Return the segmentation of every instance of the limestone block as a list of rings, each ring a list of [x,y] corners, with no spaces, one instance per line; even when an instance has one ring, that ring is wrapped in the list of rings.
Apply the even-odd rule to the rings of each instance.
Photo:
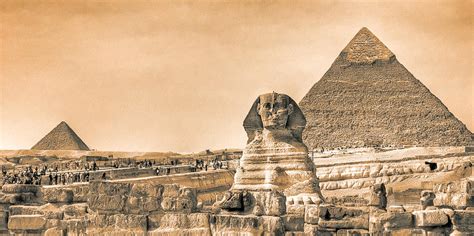
[[[389,206],[387,209],[388,212],[395,213],[405,212],[405,208],[404,210],[403,206],[397,205],[392,205],[394,206]]]
[[[304,219],[305,223],[312,224],[318,224],[319,220],[319,207],[315,205],[307,205],[305,209],[305,214]]]
[[[253,199],[255,207],[254,209],[260,209],[259,211],[264,215],[271,216],[280,216],[285,214],[286,208],[286,200],[285,196],[281,193],[276,191],[271,191],[267,192],[251,192]],[[256,215],[263,215],[257,213]]]
[[[116,228],[125,229],[130,229],[135,230],[146,231],[147,227],[147,220],[145,215],[124,214],[117,214],[112,216],[116,219],[115,220]]]
[[[47,204],[40,206],[39,209],[46,219],[59,219],[59,220],[63,219],[63,212],[60,208],[60,207],[55,204],[47,203]]]
[[[282,235],[285,230],[284,225],[284,223],[281,217],[269,216],[262,216],[262,222],[263,231],[266,233],[270,235]]]
[[[126,204],[126,211],[132,213],[136,214],[138,213],[151,212],[160,210],[160,198],[156,197],[145,196],[141,197],[137,196],[131,196],[127,199]]]
[[[79,203],[80,204],[65,205],[61,207],[61,208],[64,213],[64,218],[65,220],[82,218],[85,217],[88,211],[87,210],[88,207],[87,204]]]
[[[306,234],[304,232],[300,231],[286,231],[284,235],[287,236],[306,236]]]
[[[64,229],[67,231],[67,235],[86,235],[88,225],[87,222],[81,219],[72,219],[70,220],[64,220],[61,225],[63,229]]]
[[[14,206],[10,206],[9,209],[10,216],[17,215],[42,215],[42,211],[41,210],[40,211],[38,206],[30,206],[16,205],[12,205]]]
[[[163,186],[158,184],[142,183],[134,183],[131,189],[130,195],[132,196],[143,197],[150,197],[159,198],[162,196],[163,192]]]
[[[72,185],[67,187],[72,190],[73,194],[73,202],[87,202],[87,198],[89,193],[89,184],[87,183],[83,183],[85,184],[77,185]]]
[[[57,227],[61,227],[61,221],[63,220],[59,219],[46,219],[46,222],[45,229],[53,228]]]
[[[165,230],[159,229],[151,231],[148,231],[146,235],[151,236],[174,236],[178,235],[195,236],[210,236],[212,235],[210,229],[199,228],[197,229],[173,229]]]
[[[424,210],[422,211],[414,211],[413,214],[415,217],[415,225],[419,227],[432,226],[442,226],[447,224],[448,222],[448,217],[443,211],[439,210]]]
[[[453,228],[458,231],[465,232],[474,232],[474,209],[469,209],[471,210],[456,210],[455,209],[454,214],[451,218],[451,220],[453,224]]]
[[[19,196],[20,201],[18,202],[30,204],[33,203],[37,203],[38,201],[38,200],[35,193],[27,192],[29,193],[20,193]]]
[[[318,225],[308,224],[304,224],[304,231],[305,235],[310,236],[318,236],[318,227],[319,229]]]
[[[447,206],[452,207],[458,209],[462,209],[466,207],[471,205],[471,199],[469,195],[464,193],[438,193],[437,192],[436,197],[433,201],[433,205],[436,206],[440,207]]]
[[[8,225],[8,220],[9,214],[7,208],[9,206],[0,206],[0,232],[1,234],[1,230],[6,230]]]
[[[209,221],[209,213],[193,213],[189,214],[179,213],[168,213],[161,215],[156,215],[149,217],[148,221],[150,226],[158,228],[186,229],[193,228],[210,228]]]
[[[367,212],[360,208],[352,207],[346,207],[326,205],[321,205],[319,208],[319,220],[318,224],[323,228],[344,229],[369,229],[369,217]]]
[[[126,198],[126,196],[122,195],[108,195],[102,194],[98,195],[90,194],[88,198],[88,204],[91,209],[95,211],[97,210],[100,211],[109,211],[118,213],[121,212],[124,207]]]
[[[49,187],[43,187],[40,192],[41,192],[40,196],[41,196],[42,201],[48,203],[71,203],[73,200],[73,195],[74,195],[72,190],[68,188],[61,188],[53,187],[55,188]]]
[[[318,236],[336,236],[336,229],[330,228],[328,228],[318,227],[316,234]]]
[[[413,227],[413,218],[411,213],[407,212],[390,212],[383,216],[382,218],[382,222],[385,229],[394,228],[406,228]]]
[[[156,214],[152,214],[148,215],[147,220],[148,229],[151,230],[155,229],[160,227],[162,217],[166,214],[158,213],[154,213]]]
[[[148,217],[148,225],[149,229],[155,229],[151,231],[150,230],[149,235],[211,235],[209,220],[209,214],[205,213],[193,213],[189,214],[175,213],[167,213],[169,214],[157,215],[153,215]]]
[[[175,184],[170,184],[172,185],[164,185],[162,196],[165,197],[178,197],[179,195],[179,185]]]
[[[2,186],[2,189],[1,189],[3,193],[32,193],[36,194],[39,190],[41,187],[36,185],[22,184],[6,184]]]
[[[179,212],[188,213],[192,212],[195,207],[192,200],[183,198],[171,197],[164,197],[162,200],[161,205],[162,209],[167,212]]]
[[[321,218],[320,218],[318,223],[319,225],[320,226],[324,228],[343,229],[357,228],[362,229],[369,229],[369,224],[368,215],[364,215],[360,216],[354,217],[338,220],[325,220]]]
[[[148,217],[148,223],[149,229],[155,229],[148,232],[148,235],[211,235],[211,231],[209,221],[209,214],[205,213],[193,213],[189,214],[175,213],[167,213],[169,214],[159,215],[155,214]]]
[[[45,231],[44,236],[64,236],[66,235],[63,229],[57,228],[50,228]]]
[[[197,194],[196,189],[192,188],[183,187],[181,188],[177,185],[164,185],[162,197],[161,206],[164,211],[171,212],[177,212],[188,213],[192,212],[196,209],[197,203]]]
[[[369,219],[369,232],[373,234],[377,234],[394,229],[401,228],[413,228],[413,218],[411,212],[399,212],[397,211],[393,212],[375,211],[371,211]]]
[[[26,230],[24,231],[33,230],[40,230],[44,229],[46,222],[45,218],[40,215],[17,215],[9,217],[8,228],[11,230]]]
[[[110,196],[118,195],[120,196],[129,195],[130,191],[131,185],[130,183],[114,182],[93,181],[92,181],[89,185],[90,187],[89,191],[95,194],[104,194]]]
[[[392,230],[383,231],[385,232],[389,235],[392,236],[405,236],[409,235],[416,236],[424,236],[425,234],[425,232],[421,229],[390,229]]]
[[[295,204],[290,204],[286,205],[286,214],[293,215],[304,216],[305,214],[305,210],[306,206],[315,206],[317,205],[313,205]]]
[[[339,231],[338,229],[336,235],[339,236],[368,236],[370,235],[368,230],[362,229],[340,229]]]
[[[304,217],[293,215],[287,215],[283,217],[283,219],[285,226],[285,230],[288,231],[304,231]]]
[[[243,192],[241,191],[227,191],[224,195],[224,196],[223,200],[219,203],[219,207],[226,210],[244,210],[243,201]]]
[[[21,202],[22,200],[21,194],[8,194],[1,192],[0,193],[0,204],[16,204]]]
[[[362,208],[356,207],[333,206],[331,206],[333,205],[320,205],[319,208],[319,217],[322,218],[329,219],[333,219],[337,220],[342,219],[346,217],[352,217],[359,216],[363,215],[367,213]]]
[[[90,214],[89,217],[90,223],[89,227],[92,229],[97,228],[104,228],[109,226],[115,224],[115,223],[114,219],[107,215],[98,213],[100,214]]]
[[[262,222],[262,217],[255,216],[249,215],[217,215],[210,220],[210,221],[213,226],[215,234],[218,235],[259,235],[263,233]]]

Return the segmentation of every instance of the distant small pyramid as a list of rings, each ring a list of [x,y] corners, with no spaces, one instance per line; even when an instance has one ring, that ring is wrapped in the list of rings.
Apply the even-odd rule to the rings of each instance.
[[[88,147],[74,131],[70,127],[66,122],[63,121],[59,124],[35,145],[30,149],[37,150],[90,150]]]
[[[375,36],[366,28],[362,28],[342,51],[322,78],[312,87],[299,104],[307,120],[307,125],[303,135],[304,142],[311,149],[326,148],[375,146],[464,146],[473,144],[473,135],[462,122],[455,117],[439,99],[435,96],[402,65],[398,61],[393,53]]]

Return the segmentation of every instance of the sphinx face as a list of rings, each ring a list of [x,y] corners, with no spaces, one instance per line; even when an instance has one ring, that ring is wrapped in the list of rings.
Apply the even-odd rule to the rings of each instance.
[[[286,128],[287,123],[289,115],[293,112],[293,106],[289,102],[289,96],[276,93],[271,93],[269,94],[261,95],[259,98],[260,101],[257,107],[257,111],[261,118],[264,129],[282,129]]]

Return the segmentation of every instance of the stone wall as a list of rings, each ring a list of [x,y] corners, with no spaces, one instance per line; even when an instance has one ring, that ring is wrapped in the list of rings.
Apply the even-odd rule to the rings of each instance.
[[[429,181],[430,178],[436,179],[449,178],[452,176],[456,179],[462,178],[462,175],[471,175],[469,163],[474,163],[474,153],[456,153],[458,154],[440,155],[411,156],[405,156],[393,159],[385,158],[377,158],[377,155],[365,154],[368,158],[355,162],[349,157],[342,157],[334,159],[335,164],[327,165],[328,160],[322,160],[315,157],[314,161],[317,169],[316,173],[320,181],[321,190],[354,189],[366,188],[376,183],[392,184],[402,182],[408,180],[413,180],[420,185],[424,181]],[[457,178],[453,175],[459,175]]]
[[[364,201],[348,200],[334,201],[319,205],[290,205],[282,215],[239,215],[205,211],[198,202],[196,188],[184,187],[174,184],[159,184],[151,182],[137,183],[102,181],[93,181],[89,186],[87,193],[83,192],[84,184],[68,188],[41,187],[26,185],[4,185],[2,189],[0,229],[2,233],[49,235],[362,235],[366,234],[377,235],[456,235],[467,235],[474,230],[474,209],[471,201],[466,206],[453,209],[445,204],[441,206],[429,206],[423,210],[421,207],[416,209],[402,206],[391,206],[386,209],[371,206]],[[436,186],[437,194],[456,190],[455,194],[466,194],[472,200],[473,184],[472,179],[467,179],[448,185],[460,187]],[[80,193],[81,197],[73,196]]]

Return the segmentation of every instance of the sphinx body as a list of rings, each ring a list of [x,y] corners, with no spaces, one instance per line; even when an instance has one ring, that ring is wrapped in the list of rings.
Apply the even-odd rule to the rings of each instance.
[[[231,191],[270,192],[277,191],[284,194],[287,204],[318,204],[323,200],[316,175],[314,165],[308,156],[307,147],[302,143],[301,134],[305,126],[306,122],[302,113],[295,102],[288,96],[284,94],[271,93],[259,96],[252,107],[244,122],[244,126],[249,138],[234,179]]]

